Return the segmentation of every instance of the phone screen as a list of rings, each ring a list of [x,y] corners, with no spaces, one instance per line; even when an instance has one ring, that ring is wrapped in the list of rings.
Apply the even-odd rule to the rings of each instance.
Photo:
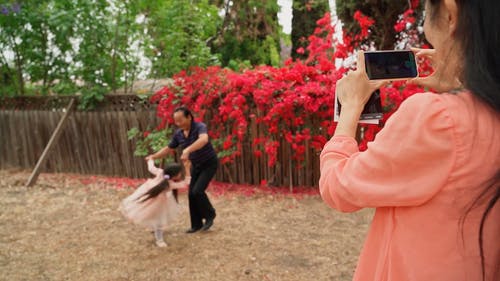
[[[417,77],[418,74],[415,57],[412,51],[406,50],[401,51],[382,51],[366,52],[364,53],[365,59],[366,72],[370,80],[381,79],[389,79],[412,78]]]

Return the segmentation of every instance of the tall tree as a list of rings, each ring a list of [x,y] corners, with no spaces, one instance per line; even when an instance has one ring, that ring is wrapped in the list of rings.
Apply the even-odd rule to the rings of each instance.
[[[153,77],[160,77],[170,76],[182,70],[187,69],[192,66],[205,66],[215,64],[219,64],[217,57],[212,54],[210,48],[207,44],[210,38],[214,36],[221,21],[217,7],[207,0],[191,0],[187,1],[169,0],[139,0],[141,12],[146,16],[148,27],[148,33],[151,38],[151,44],[154,48],[148,53],[153,60]]]
[[[393,49],[396,41],[396,32],[394,28],[399,16],[406,10],[410,8],[417,8],[419,1],[412,0],[406,1],[382,0],[367,0],[363,1],[355,0],[336,0],[336,8],[338,17],[342,21],[345,31],[351,34],[355,34],[360,31],[359,26],[355,21],[353,16],[356,10],[360,11],[365,15],[370,17],[375,21],[374,26],[377,27],[373,29],[370,38],[374,43],[377,49]]]
[[[85,106],[101,99],[105,93],[123,86],[130,89],[135,79],[150,77],[166,77],[193,66],[204,66],[212,64],[218,64],[218,60],[207,45],[207,40],[214,35],[221,20],[216,6],[209,4],[209,0],[192,0],[186,1],[164,0],[25,0],[20,2],[10,1],[0,1],[0,95],[19,95],[37,93],[73,94],[80,91]]]
[[[245,0],[241,1],[215,0],[211,2],[217,4],[224,13],[224,20],[218,31],[217,36],[210,41],[214,52],[220,53],[221,61],[224,66],[230,65],[232,61],[248,61],[253,65],[263,64],[272,65],[278,65],[280,61],[279,52],[279,34],[280,28],[277,15],[279,8],[276,0],[269,1],[263,0]]]
[[[307,56],[307,52],[305,49],[308,44],[307,38],[312,35],[316,26],[316,21],[323,17],[330,9],[328,0],[293,0],[292,11],[292,29],[291,33],[292,45],[292,51],[291,56],[295,59],[305,59]],[[304,52],[300,51],[296,51],[302,48]]]

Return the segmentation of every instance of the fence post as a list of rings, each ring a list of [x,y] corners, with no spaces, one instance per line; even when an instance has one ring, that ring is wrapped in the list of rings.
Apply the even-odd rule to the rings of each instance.
[[[45,161],[50,150],[54,143],[56,143],[58,138],[63,130],[65,124],[68,117],[74,106],[75,98],[72,98],[69,104],[66,109],[66,111],[61,119],[58,124],[48,143],[38,161],[27,182],[25,186],[29,187],[36,183],[36,181],[40,172],[40,169]]]

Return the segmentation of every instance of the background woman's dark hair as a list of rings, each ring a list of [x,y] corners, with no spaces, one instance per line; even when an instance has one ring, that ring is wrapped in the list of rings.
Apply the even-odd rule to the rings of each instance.
[[[458,18],[456,34],[456,38],[461,48],[464,62],[462,75],[461,79],[464,86],[498,113],[500,112],[500,53],[498,49],[500,45],[500,5],[498,5],[498,0],[478,0],[474,1],[466,0],[456,0],[458,11]],[[496,174],[491,180],[492,183],[474,200],[472,206],[478,205],[481,200],[486,196],[491,196],[483,213],[479,229],[479,242],[482,270],[482,279],[485,280],[485,267],[483,241],[483,235],[484,225],[488,216],[497,202],[500,192],[500,166]],[[442,0],[428,0],[431,6],[430,17],[434,20],[438,12]],[[467,210],[466,214],[472,210],[472,207]]]
[[[191,118],[191,122],[194,122],[194,118],[191,112],[188,108],[181,106],[183,107],[179,107],[174,110],[174,113],[179,112],[183,112],[183,114],[186,118],[190,116]]]
[[[167,179],[163,179],[160,183],[153,187],[145,193],[140,197],[136,200],[140,200],[141,203],[153,198],[157,197],[161,192],[169,188],[169,184]],[[164,175],[169,175],[170,177],[171,178],[181,173],[183,168],[184,167],[180,164],[176,163],[170,163],[165,167],[164,171]],[[178,202],[178,191],[174,188],[173,193],[174,197],[177,202]]]

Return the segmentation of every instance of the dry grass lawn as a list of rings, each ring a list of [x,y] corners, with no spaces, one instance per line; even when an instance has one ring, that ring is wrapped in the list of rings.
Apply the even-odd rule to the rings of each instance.
[[[189,225],[186,193],[181,194],[180,203],[185,207],[185,211],[176,224],[172,225],[165,235],[168,248],[154,247],[152,234],[128,223],[117,210],[120,200],[132,192],[132,188],[118,188],[100,183],[82,184],[82,176],[63,174],[42,174],[34,188],[23,187],[29,175],[28,171],[0,170],[0,280],[187,280],[282,280],[287,281],[350,280],[372,215],[371,209],[352,214],[342,214],[327,207],[318,196],[306,196],[299,198],[289,195],[270,195],[258,192],[251,196],[230,192],[220,196],[210,195],[218,215],[212,229],[206,233],[184,234]]]

